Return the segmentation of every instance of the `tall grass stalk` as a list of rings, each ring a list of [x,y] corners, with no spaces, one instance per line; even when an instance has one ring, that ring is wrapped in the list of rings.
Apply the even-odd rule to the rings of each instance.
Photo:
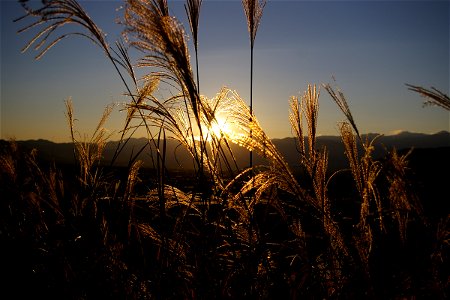
[[[101,161],[103,152],[107,142],[112,134],[107,132],[107,131],[104,127],[105,123],[109,117],[113,110],[113,106],[107,106],[104,111],[97,126],[89,139],[88,140],[86,134],[82,137],[80,133],[75,130],[75,121],[73,109],[73,105],[71,99],[69,99],[65,102],[67,111],[66,115],[73,144],[74,144],[74,148],[76,159],[75,161],[80,163],[80,171],[82,184],[87,186],[90,190],[95,191],[97,190],[100,180],[99,167]]]
[[[168,100],[164,105],[184,106],[189,121],[188,132],[194,141],[194,131],[199,132],[199,144],[194,146],[199,147],[200,151],[193,151],[197,164],[200,183],[205,184],[204,168],[206,151],[206,144],[202,119],[203,114],[210,123],[213,118],[205,107],[198,91],[192,72],[185,33],[181,24],[173,17],[169,13],[166,1],[152,1],[128,0],[125,15],[126,32],[131,40],[131,44],[146,55],[138,63],[138,67],[146,67],[156,71],[152,71],[151,76],[159,77],[163,81],[178,90],[180,94]],[[182,103],[176,103],[181,99]]]
[[[200,92],[199,66],[198,53],[198,32],[200,12],[201,7],[202,3],[202,0],[187,0],[187,3],[185,5],[186,14],[187,14],[194,45],[196,68],[197,84],[197,88]]]
[[[322,222],[321,226],[329,241],[329,254],[325,258],[326,263],[330,265],[328,270],[332,270],[331,275],[325,271],[324,278],[327,278],[326,284],[329,295],[337,294],[342,287],[345,276],[341,271],[343,266],[342,263],[349,255],[349,253],[340,229],[338,225],[334,220],[331,210],[331,203],[328,197],[328,184],[332,176],[328,177],[328,155],[327,148],[317,149],[316,142],[317,124],[319,108],[319,102],[320,92],[315,85],[308,85],[307,89],[302,96],[300,101],[297,97],[292,97],[290,103],[290,111],[289,118],[291,123],[291,127],[297,139],[297,148],[299,153],[300,163],[305,169],[308,176],[308,180],[312,182],[312,188],[313,192],[310,197],[315,209],[314,213]],[[305,138],[303,121],[306,121],[307,131]]]
[[[331,97],[337,104],[347,118],[348,122],[341,122],[340,127],[341,136],[350,168],[361,202],[358,222],[355,227],[353,240],[363,266],[367,281],[371,282],[369,260],[375,238],[373,224],[378,223],[378,232],[386,232],[386,210],[393,209],[390,215],[397,223],[399,236],[402,241],[406,241],[406,227],[411,215],[416,215],[423,223],[422,209],[411,189],[406,177],[407,163],[406,159],[409,153],[399,156],[395,148],[387,152],[388,167],[384,166],[373,158],[374,144],[379,135],[371,140],[367,137],[360,136],[346,99],[342,91],[336,92],[328,83],[325,88]],[[376,184],[382,174],[390,183],[387,199],[383,202],[382,195]],[[374,293],[372,285],[369,293]]]
[[[264,8],[266,4],[266,0],[242,0],[242,3],[247,20],[248,29],[250,41],[250,105],[249,103],[250,111],[250,122],[252,121],[253,115],[253,53],[255,40],[257,31],[260,23]],[[249,163],[251,169],[253,166],[253,154],[250,150]],[[249,133],[252,135],[252,132]]]

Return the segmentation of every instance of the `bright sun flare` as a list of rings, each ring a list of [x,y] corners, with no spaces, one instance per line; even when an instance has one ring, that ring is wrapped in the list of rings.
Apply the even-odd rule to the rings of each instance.
[[[227,123],[225,118],[220,118],[221,117],[218,118],[212,122],[210,130],[210,135],[212,135],[218,138],[219,138],[223,135],[227,134],[229,131],[229,127]]]
[[[206,126],[202,126],[203,137],[205,141],[210,142],[214,139],[220,139],[225,136],[228,136],[232,133],[230,125],[225,117],[223,117],[216,115],[216,118],[212,121],[210,126],[209,128]],[[195,137],[196,140],[200,140],[200,136],[199,135]]]

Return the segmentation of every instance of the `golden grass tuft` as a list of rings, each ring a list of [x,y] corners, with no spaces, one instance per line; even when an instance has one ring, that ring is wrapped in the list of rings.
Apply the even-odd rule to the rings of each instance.
[[[95,187],[99,183],[97,169],[94,170],[94,166],[100,164],[105,146],[111,135],[104,126],[106,122],[113,110],[113,106],[111,105],[107,106],[104,111],[97,126],[89,139],[86,135],[81,136],[81,134],[75,130],[75,121],[72,102],[70,98],[65,102],[67,111],[66,116],[75,150],[76,161],[80,164],[81,175],[80,179],[84,185]]]

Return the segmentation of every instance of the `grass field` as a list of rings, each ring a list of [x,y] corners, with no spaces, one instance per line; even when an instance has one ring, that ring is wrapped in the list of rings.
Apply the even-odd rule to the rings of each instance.
[[[109,137],[104,125],[113,108],[107,107],[93,134],[87,137],[76,130],[73,104],[68,99],[66,114],[73,143],[74,165],[62,166],[40,158],[38,153],[20,148],[15,142],[2,143],[0,167],[2,269],[6,293],[16,298],[40,297],[62,299],[335,299],[410,299],[421,298],[444,299],[448,295],[449,211],[446,203],[448,174],[448,148],[409,152],[392,149],[381,159],[374,159],[374,139],[361,135],[343,92],[328,84],[320,86],[334,101],[347,119],[338,126],[349,168],[330,172],[328,150],[317,146],[317,127],[320,87],[311,84],[301,97],[291,97],[289,118],[296,140],[300,169],[294,172],[260,125],[252,110],[235,91],[223,88],[212,100],[200,95],[200,77],[193,75],[184,28],[170,13],[165,0],[127,0],[124,24],[128,41],[109,45],[100,30],[75,0],[48,0],[39,10],[29,10],[26,18],[33,18],[40,32],[29,44],[43,48],[42,55],[64,36],[53,36],[54,29],[75,22],[82,34],[97,44],[118,72],[130,98],[121,138],[109,167],[100,162]],[[155,151],[152,169],[144,169],[136,155],[131,156],[127,167],[115,168],[114,163],[137,128],[143,128],[147,134],[147,143]],[[168,138],[174,139],[191,155],[192,171],[176,174],[166,167]],[[252,48],[265,2],[245,0],[244,5]],[[186,7],[197,58],[196,32],[201,1],[191,0]],[[151,71],[138,80],[127,50],[129,45],[141,50],[143,55],[136,65]],[[248,166],[239,166],[230,145],[242,146],[250,153]],[[448,101],[448,96],[418,87],[409,86],[432,101]],[[173,86],[173,95],[158,100],[153,93],[160,83]],[[253,154],[266,158],[267,164],[253,165]]]

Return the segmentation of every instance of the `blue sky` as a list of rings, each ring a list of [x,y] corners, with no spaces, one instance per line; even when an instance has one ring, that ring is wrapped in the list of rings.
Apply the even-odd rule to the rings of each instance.
[[[254,112],[270,138],[292,136],[288,118],[288,101],[290,96],[302,94],[309,82],[319,84],[331,82],[333,75],[346,95],[360,131],[390,134],[400,130],[430,133],[449,129],[449,113],[437,107],[422,107],[422,98],[405,88],[405,83],[435,87],[448,94],[449,90],[450,1],[272,1],[268,0],[255,42]],[[125,102],[124,88],[114,70],[97,47],[87,40],[76,38],[64,40],[53,48],[39,61],[33,61],[36,52],[19,53],[32,35],[15,33],[28,22],[15,23],[11,21],[22,14],[20,5],[13,1],[1,0],[1,138],[32,139],[42,138],[57,141],[69,141],[69,134],[64,115],[64,100],[72,96],[80,132],[92,132],[106,104]],[[249,96],[249,76],[250,54],[246,21],[240,1],[204,1],[200,18],[199,43],[201,93],[212,98],[223,85],[234,89],[248,102]],[[114,22],[124,13],[118,9],[122,1],[80,1],[92,18],[107,33],[109,42],[113,42],[120,34],[121,27]],[[325,135],[338,135],[337,123],[345,118],[322,88],[319,115],[319,133]],[[125,116],[118,107],[106,126],[113,131],[120,130]],[[185,23],[183,1],[169,1],[172,13]],[[140,54],[133,50],[133,57],[138,58]]]

